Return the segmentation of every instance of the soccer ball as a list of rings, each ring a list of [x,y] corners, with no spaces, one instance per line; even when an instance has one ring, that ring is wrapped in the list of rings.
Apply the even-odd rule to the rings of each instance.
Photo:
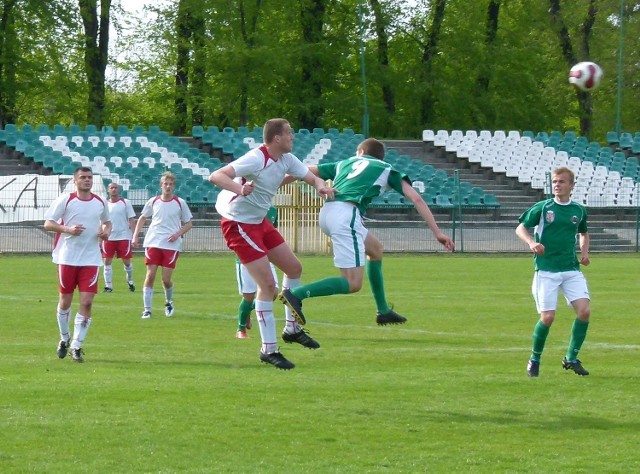
[[[573,84],[578,89],[587,92],[596,89],[599,85],[603,72],[598,64],[591,62],[580,62],[572,67],[569,74],[569,83]]]

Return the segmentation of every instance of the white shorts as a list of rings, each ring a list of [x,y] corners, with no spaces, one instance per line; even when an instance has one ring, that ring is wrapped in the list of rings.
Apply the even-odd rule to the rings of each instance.
[[[358,209],[354,204],[337,201],[326,201],[321,208],[319,215],[319,223],[323,232],[331,238],[333,250],[335,268],[350,268],[361,267],[365,265],[365,239],[368,233],[362,222],[362,218]]]
[[[561,289],[568,305],[579,299],[590,299],[589,293],[586,280],[582,272],[578,271],[557,272],[537,271],[534,275],[532,286],[532,292],[538,312],[549,311],[554,311],[557,309],[558,293]]]
[[[240,295],[250,293],[257,293],[257,285],[254,280],[249,273],[245,265],[241,264],[240,262],[236,261],[236,274],[238,286],[238,290]],[[270,264],[274,280],[276,284],[276,288],[279,288],[275,265],[271,263]]]

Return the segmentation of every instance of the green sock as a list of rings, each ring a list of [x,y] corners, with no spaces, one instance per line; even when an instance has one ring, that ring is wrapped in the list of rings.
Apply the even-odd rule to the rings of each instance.
[[[304,285],[291,290],[291,293],[298,298],[302,300],[306,298],[323,296],[327,296],[335,294],[349,294],[349,283],[347,279],[343,277],[331,277]]]
[[[534,329],[533,336],[533,346],[532,353],[530,359],[539,362],[541,357],[550,328],[550,327],[545,325],[540,321],[538,321]]]
[[[245,330],[246,326],[247,320],[254,306],[253,302],[249,302],[243,298],[240,303],[238,309],[238,330]]]
[[[584,341],[585,340],[589,322],[585,322],[580,320],[576,318],[573,324],[572,329],[572,333],[568,349],[566,354],[566,358],[571,361],[576,360],[579,352]]]
[[[382,260],[367,260],[366,265],[366,269],[370,287],[374,297],[378,312],[384,314],[390,311],[390,308],[387,303],[385,293],[384,284],[384,280],[382,272]]]

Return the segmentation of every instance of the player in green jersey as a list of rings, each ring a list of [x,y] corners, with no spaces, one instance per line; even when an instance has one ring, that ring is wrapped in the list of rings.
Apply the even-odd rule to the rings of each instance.
[[[565,166],[554,170],[552,174],[552,188],[554,197],[537,203],[520,216],[516,234],[523,242],[527,244],[534,255],[535,271],[532,287],[532,292],[540,318],[534,329],[532,354],[527,366],[527,372],[530,377],[538,377],[541,357],[549,330],[555,318],[559,289],[563,292],[565,299],[573,308],[577,316],[573,324],[568,350],[562,361],[562,367],[584,377],[589,374],[577,357],[586,336],[590,315],[590,298],[586,280],[580,269],[580,264],[589,266],[589,237],[587,225],[587,212],[585,207],[571,200],[571,192],[574,186],[574,173]],[[580,252],[579,260],[576,251],[576,237],[578,237]],[[534,228],[533,236],[529,232],[529,228]]]
[[[320,212],[319,221],[322,231],[331,238],[334,256],[334,265],[340,269],[341,276],[327,278],[289,290],[285,289],[280,296],[281,301],[297,314],[302,314],[302,300],[311,297],[353,293],[361,290],[365,266],[377,308],[376,322],[380,325],[405,323],[406,318],[398,314],[387,304],[382,271],[383,245],[379,240],[363,226],[362,217],[373,198],[392,188],[402,194],[413,203],[418,212],[437,239],[448,250],[453,252],[454,242],[440,230],[427,204],[413,187],[407,175],[395,169],[388,163],[384,162],[385,149],[383,143],[373,138],[365,139],[358,147],[356,156],[342,161],[308,167],[313,173],[325,180],[332,179],[335,192],[334,200],[325,202]]]

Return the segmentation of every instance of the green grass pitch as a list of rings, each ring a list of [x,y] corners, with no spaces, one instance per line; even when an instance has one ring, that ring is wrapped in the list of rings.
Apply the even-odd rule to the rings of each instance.
[[[298,366],[287,373],[258,362],[260,340],[257,326],[246,341],[234,339],[238,298],[231,255],[184,254],[174,275],[176,312],[173,319],[164,318],[160,279],[156,283],[153,319],[141,320],[144,266],[140,257],[134,259],[137,293],[128,292],[120,260],[114,264],[114,293],[96,295],[92,325],[85,343],[85,364],[56,358],[58,334],[55,312],[57,297],[55,267],[48,256],[1,256],[0,472],[152,472],[341,473],[364,472],[639,472],[637,445],[640,421],[639,255],[592,255],[592,264],[585,269],[592,296],[592,321],[580,357],[592,375],[583,378],[561,369],[574,315],[562,302],[542,359],[540,379],[529,379],[525,372],[536,316],[530,289],[532,262],[528,256],[410,255],[386,257],[383,268],[389,301],[409,320],[402,326],[376,327],[375,308],[367,283],[359,294],[305,300],[306,328],[323,346],[316,351],[282,343],[282,352]],[[337,274],[330,257],[302,256],[305,282]],[[279,332],[283,325],[282,304],[275,302]]]

